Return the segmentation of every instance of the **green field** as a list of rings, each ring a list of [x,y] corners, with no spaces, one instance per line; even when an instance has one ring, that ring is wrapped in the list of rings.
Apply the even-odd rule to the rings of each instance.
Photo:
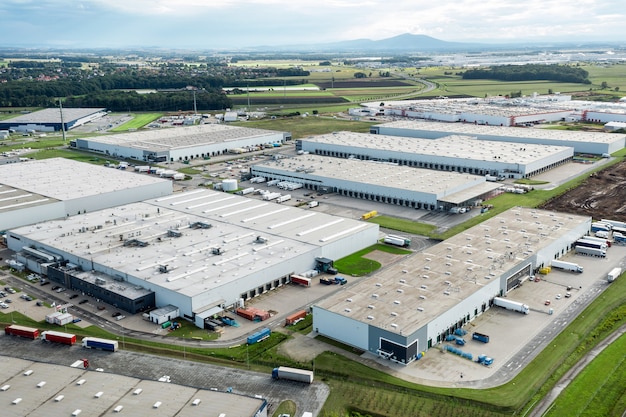
[[[125,123],[110,130],[110,132],[118,133],[121,132],[126,132],[130,130],[134,130],[139,129],[154,121],[160,118],[164,114],[160,113],[141,113],[137,114],[132,114],[132,119]]]

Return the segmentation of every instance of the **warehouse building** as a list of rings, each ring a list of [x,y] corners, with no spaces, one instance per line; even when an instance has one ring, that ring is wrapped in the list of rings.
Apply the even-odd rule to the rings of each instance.
[[[523,128],[477,125],[466,123],[450,123],[404,120],[382,124],[370,127],[370,133],[374,134],[433,139],[451,135],[467,135],[483,140],[555,146],[564,146],[573,147],[575,153],[582,153],[600,155],[613,153],[620,150],[626,146],[626,134],[553,130],[534,128]]]
[[[215,416],[268,417],[268,403],[266,399],[232,392],[222,392],[177,384],[165,376],[158,380],[144,379],[119,375],[109,372],[96,372],[83,368],[83,360],[79,360],[78,366],[67,366],[37,362],[6,356],[0,356],[0,376],[3,382],[2,395],[6,405],[3,411],[4,417],[39,416],[83,416],[122,415],[139,416],[146,415],[188,417],[200,415]],[[69,357],[81,358],[84,354],[68,350]],[[101,363],[106,363],[106,359],[100,358]]]
[[[210,190],[196,190],[116,207],[12,230],[7,233],[8,248],[17,252],[17,259],[31,269],[68,288],[75,288],[132,313],[154,307],[175,306],[180,310],[180,315],[204,328],[204,319],[290,282],[291,274],[305,274],[316,266],[316,258],[337,259],[376,243],[378,236],[378,225],[338,217]]]
[[[104,154],[111,157],[126,158],[149,162],[174,162],[208,158],[229,153],[241,153],[266,147],[281,145],[292,138],[289,133],[252,128],[238,127],[221,124],[204,124],[200,125],[169,129],[158,129],[99,137],[93,137],[78,139],[71,144],[76,148]]]
[[[0,231],[53,219],[65,218],[81,213],[93,211],[171,194],[173,190],[172,181],[74,161],[62,158],[55,158],[44,160],[33,160],[12,164],[0,165]]]
[[[530,123],[543,123],[564,120],[572,114],[572,108],[567,108],[562,99],[569,96],[552,96],[558,99],[558,106],[532,106],[527,100],[533,100],[533,98],[523,99],[524,98],[507,99],[503,97],[480,99],[475,98],[469,99],[447,99],[417,100],[401,102],[396,101],[384,103],[384,106],[376,107],[377,114],[381,114],[388,117],[397,117],[445,122],[455,122],[472,123],[495,126],[520,126]]]
[[[313,306],[313,328],[320,334],[343,343],[402,364],[407,364],[420,357],[421,353],[445,341],[446,336],[479,316],[492,306],[494,296],[505,296],[531,276],[539,267],[550,265],[551,261],[569,251],[574,241],[589,232],[592,218],[517,207],[484,222],[443,242],[385,268],[375,276],[363,279]]]
[[[64,108],[62,112],[58,109],[45,109],[30,113],[21,115],[7,120],[0,121],[0,130],[14,130],[20,132],[28,132],[33,131],[42,132],[67,131],[102,117],[106,115],[106,109],[102,108]]]
[[[251,172],[254,177],[263,177],[269,180],[280,180],[303,184],[304,188],[324,192],[330,192],[350,197],[419,209],[434,210],[447,210],[453,207],[477,205],[499,188],[499,184],[486,181],[485,177],[452,171],[439,172],[428,169],[413,168],[396,164],[362,160],[353,158],[341,159],[309,154],[265,162],[251,167]]]
[[[526,178],[549,170],[572,160],[575,151],[572,147],[489,141],[480,141],[473,137],[456,135],[445,136],[434,140],[381,135],[372,135],[350,132],[334,132],[336,133],[311,137],[297,141],[296,148],[304,152],[321,155],[344,158],[354,158],[387,162],[414,167],[483,175],[502,176],[506,178]]]

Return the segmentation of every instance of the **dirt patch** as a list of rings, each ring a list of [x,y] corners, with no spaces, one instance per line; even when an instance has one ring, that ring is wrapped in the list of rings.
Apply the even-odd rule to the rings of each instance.
[[[375,250],[363,256],[363,258],[370,259],[379,262],[382,266],[386,266],[399,260],[407,255],[399,255],[377,250]]]
[[[549,201],[542,205],[542,209],[560,212],[592,216],[593,220],[605,218],[622,221],[626,221],[626,162],[623,161],[599,172],[593,174],[582,184],[578,187],[569,191],[564,194]]]

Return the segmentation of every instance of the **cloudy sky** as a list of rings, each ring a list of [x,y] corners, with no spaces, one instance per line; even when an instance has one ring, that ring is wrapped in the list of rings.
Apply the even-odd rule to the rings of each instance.
[[[271,45],[313,44],[358,39],[379,40],[406,33],[427,35],[447,41],[498,43],[528,41],[626,41],[626,9],[621,0],[308,0],[22,0],[0,0],[0,46],[109,47],[148,47],[222,49]]]

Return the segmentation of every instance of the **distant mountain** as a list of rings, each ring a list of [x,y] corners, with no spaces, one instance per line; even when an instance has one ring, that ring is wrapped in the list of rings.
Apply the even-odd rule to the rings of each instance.
[[[472,43],[450,42],[444,41],[425,35],[404,34],[393,37],[380,40],[361,39],[320,44],[298,45],[271,47],[275,50],[290,51],[342,52],[388,52],[397,53],[447,51],[465,51],[475,49],[494,48],[494,45]],[[254,49],[263,49],[261,47]]]

